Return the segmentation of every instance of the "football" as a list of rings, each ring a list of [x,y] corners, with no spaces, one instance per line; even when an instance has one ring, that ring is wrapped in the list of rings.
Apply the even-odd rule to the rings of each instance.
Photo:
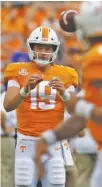
[[[61,29],[62,29],[67,32],[75,32],[76,31],[76,27],[74,19],[74,17],[77,13],[77,11],[73,10],[69,10],[67,11],[63,11],[60,15],[59,22]]]

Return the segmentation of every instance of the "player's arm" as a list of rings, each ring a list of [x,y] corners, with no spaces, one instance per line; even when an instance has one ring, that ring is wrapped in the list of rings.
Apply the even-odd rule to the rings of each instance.
[[[72,100],[75,98],[73,97],[77,95],[75,93],[75,89],[74,85],[69,86],[67,89],[65,87],[63,83],[60,79],[59,77],[57,77],[53,78],[49,83],[49,86],[53,87],[52,88],[57,90],[58,91],[61,98],[68,112],[71,113],[72,112],[72,108],[70,111],[70,108],[72,104],[72,103],[70,102],[75,100]],[[71,101],[70,100],[71,98]]]
[[[66,102],[66,108],[68,112],[68,113],[72,114],[74,112],[74,108],[77,101],[77,99],[76,88],[77,88],[79,83],[77,82],[79,82],[78,79],[78,75],[76,71],[72,68],[69,68],[68,66],[68,73],[70,76],[69,75],[70,79],[71,83],[72,81],[72,86],[71,86],[67,89],[65,93],[66,95],[66,99],[65,104]]]
[[[45,140],[47,136],[49,142],[47,143],[52,143],[51,140],[50,134],[51,132],[52,140],[52,141],[61,140],[66,138],[70,138],[74,136],[79,132],[85,127],[85,121],[87,120],[91,120],[95,121],[100,124],[101,122],[102,124],[102,107],[97,107],[93,104],[82,99],[78,100],[75,106],[75,110],[74,113],[75,113],[72,117],[68,119],[59,126],[53,131],[50,131],[43,134],[44,137],[45,135]],[[48,132],[49,134],[49,135],[47,134]]]
[[[5,134],[6,132],[6,117],[5,112],[1,110],[0,112],[1,116],[1,127]]]
[[[82,99],[79,99],[75,105],[74,110],[74,111],[77,116],[83,117],[87,120],[91,120],[99,124],[99,126],[102,122],[102,107],[98,107],[92,103]]]
[[[18,87],[12,86],[8,88],[7,91],[5,95],[4,102],[4,107],[7,112],[14,110],[21,104],[24,99],[25,98],[21,96],[20,92],[20,88]]]
[[[4,102],[4,107],[7,112],[14,110],[20,105],[25,98],[29,96],[31,90],[35,88],[37,84],[43,80],[42,76],[40,75],[32,75],[27,82],[25,86],[20,89],[20,86],[18,82],[11,80],[11,82],[9,82],[9,85],[7,91],[5,95]]]
[[[78,134],[81,130],[85,128],[85,119],[83,117],[79,117],[79,116],[74,115],[72,116],[68,119],[63,122],[58,126],[57,127],[57,128],[52,131],[47,131],[42,134],[42,137],[46,139],[45,140],[49,141],[48,142],[49,145],[51,142],[51,144],[58,140],[58,141],[61,140],[68,138],[68,139],[73,137]],[[52,137],[49,138],[50,134],[50,132]],[[48,133],[49,135],[49,136],[47,135]]]
[[[85,119],[83,117],[79,117],[75,115],[73,115],[73,116],[57,127],[54,131],[55,135],[56,133],[56,138],[57,140],[61,140],[67,138],[68,138],[68,139],[73,137],[77,135],[81,130],[85,128]]]
[[[71,114],[74,112],[74,106],[76,103],[77,99],[76,94],[76,90],[74,86],[75,85],[73,85],[69,86],[67,89],[66,88],[62,94],[60,94],[60,96],[61,98],[64,103],[65,106],[68,113]]]
[[[40,179],[43,175],[44,171],[44,167],[42,163],[41,158],[42,154],[47,153],[48,153],[48,145],[50,145],[54,143],[58,140],[61,140],[75,136],[79,132],[85,127],[85,122],[84,118],[76,116],[73,116],[69,119],[68,119],[59,126],[54,130],[49,130],[43,133],[40,139],[37,143],[36,145],[35,158],[34,158],[37,165],[38,172],[38,176]]]
[[[66,94],[70,95],[68,96],[68,100],[66,102],[66,108],[68,113],[73,114],[74,112],[75,105],[78,99],[77,96],[75,92],[69,92]]]

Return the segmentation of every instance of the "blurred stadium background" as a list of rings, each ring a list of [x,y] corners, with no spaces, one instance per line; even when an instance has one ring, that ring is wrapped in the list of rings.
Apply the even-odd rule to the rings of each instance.
[[[80,78],[81,71],[80,70],[80,62],[85,52],[84,46],[77,40],[75,34],[69,34],[61,30],[60,26],[58,21],[60,13],[64,10],[73,9],[79,11],[80,1],[68,1],[70,2],[58,1],[51,2],[43,1],[37,1],[39,2],[34,1],[22,2],[24,1],[19,2],[15,1],[6,1],[1,3],[1,115],[1,174],[1,187],[14,187],[14,159],[15,141],[14,136],[15,138],[15,129],[17,124],[15,112],[8,114],[5,112],[2,105],[4,96],[6,90],[6,86],[4,82],[4,71],[6,67],[9,63],[18,62],[27,62],[29,59],[27,52],[26,40],[33,29],[41,25],[45,26],[49,26],[54,29],[57,33],[60,39],[61,45],[58,57],[56,61],[57,64],[61,64],[66,66],[70,66],[76,69],[79,75],[79,82],[81,81]],[[77,180],[79,180],[77,187],[89,187],[88,181],[90,177],[95,162],[96,156],[96,145],[94,142],[94,148],[91,154],[87,151],[82,153],[82,151],[77,151],[73,145],[76,143],[72,140],[71,147],[72,145],[73,154],[75,158],[75,162],[77,167],[76,171],[78,174]],[[81,133],[80,135],[79,141],[83,141],[80,138],[87,137],[89,138],[91,136],[86,132],[86,131]],[[71,187],[75,187],[74,185]]]
[[[1,78],[2,76],[2,89],[5,90],[5,88],[3,84],[3,74],[4,70],[8,63],[16,61],[28,61],[27,54],[26,40],[33,29],[34,29],[38,26],[42,25],[51,26],[57,33],[58,34],[61,41],[61,48],[59,54],[58,63],[66,65],[68,65],[68,63],[73,66],[75,64],[71,64],[70,60],[67,59],[63,56],[68,56],[68,50],[71,47],[78,49],[81,47],[79,42],[75,41],[75,36],[73,35],[67,35],[69,34],[63,31],[62,31],[59,25],[58,19],[60,14],[63,10],[74,9],[78,10],[79,8],[80,2],[63,2],[58,1],[52,2],[33,2],[26,2],[18,2],[6,1],[1,3],[1,35],[2,33],[1,42],[1,62],[2,60],[1,69],[2,73]]]

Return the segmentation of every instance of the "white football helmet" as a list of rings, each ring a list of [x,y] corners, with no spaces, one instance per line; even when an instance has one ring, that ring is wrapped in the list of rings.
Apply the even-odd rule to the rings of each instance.
[[[42,27],[38,27],[32,32],[27,40],[27,44],[29,56],[30,60],[31,60],[37,63],[37,64],[41,66],[45,66],[45,65],[49,64],[54,61],[54,60],[57,56],[58,51],[59,49],[60,43],[56,34],[54,30],[48,27],[45,27],[47,28],[40,26]],[[50,45],[50,43],[53,47],[54,45],[54,52],[52,53],[47,53],[45,54],[50,54],[50,58],[47,60],[43,60],[40,58],[39,57],[39,52],[34,52],[36,51],[32,50],[32,44],[43,44],[48,45],[46,44]]]
[[[98,0],[96,1],[83,1],[81,4],[79,14],[78,13],[75,17],[75,20],[77,28],[77,29],[76,33],[79,39],[83,40],[84,39],[88,39],[86,38],[91,37],[102,36],[102,2],[101,2]]]

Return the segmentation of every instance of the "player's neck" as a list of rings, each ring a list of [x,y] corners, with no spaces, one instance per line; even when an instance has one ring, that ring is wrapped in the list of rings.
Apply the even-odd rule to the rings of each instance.
[[[51,67],[53,65],[49,64],[45,66],[41,66],[37,65],[37,67],[40,71],[44,72],[48,71]]]

